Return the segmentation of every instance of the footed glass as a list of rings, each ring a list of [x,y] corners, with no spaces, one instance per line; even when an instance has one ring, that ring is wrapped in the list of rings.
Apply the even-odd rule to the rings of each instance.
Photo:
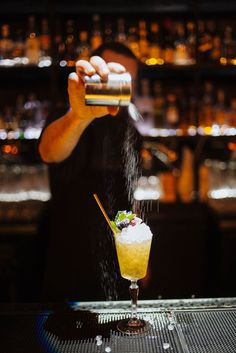
[[[137,283],[138,280],[146,276],[152,238],[141,241],[131,241],[127,242],[123,240],[122,241],[118,234],[115,238],[116,249],[117,253],[121,276],[126,279],[130,280],[131,284],[130,283],[129,289],[131,300],[131,317],[120,321],[117,326],[118,330],[123,333],[128,334],[140,334],[146,332],[148,329],[148,324],[145,320],[138,318],[137,311],[137,306],[139,290],[139,287]]]

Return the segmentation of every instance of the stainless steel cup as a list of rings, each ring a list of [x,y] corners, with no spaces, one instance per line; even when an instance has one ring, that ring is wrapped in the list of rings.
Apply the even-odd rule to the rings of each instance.
[[[85,84],[85,105],[112,106],[128,106],[130,102],[131,98],[131,81],[132,83],[131,75],[127,72],[119,74],[117,73],[109,73],[107,81],[102,81],[100,76],[96,74],[92,76],[84,76]]]

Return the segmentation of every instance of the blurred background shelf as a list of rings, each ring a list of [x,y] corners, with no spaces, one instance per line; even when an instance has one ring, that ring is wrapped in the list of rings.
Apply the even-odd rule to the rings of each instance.
[[[67,76],[74,68],[75,61],[82,56],[89,56],[91,52],[100,42],[123,41],[134,51],[141,63],[134,101],[144,118],[144,124],[137,127],[143,136],[142,157],[142,176],[137,187],[135,197],[143,204],[148,221],[158,236],[153,246],[151,261],[158,287],[154,285],[141,291],[146,298],[163,298],[236,296],[235,280],[236,268],[234,249],[236,244],[235,206],[236,202],[236,31],[235,23],[236,7],[235,1],[162,1],[150,0],[144,4],[141,0],[133,1],[71,1],[5,1],[1,1],[0,28],[0,212],[0,301],[38,301],[48,235],[50,211],[50,195],[47,172],[47,167],[42,164],[37,153],[38,138],[50,111],[57,107],[67,106]]]

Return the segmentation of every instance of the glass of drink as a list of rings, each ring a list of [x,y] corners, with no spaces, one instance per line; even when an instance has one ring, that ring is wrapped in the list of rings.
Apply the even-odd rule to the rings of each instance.
[[[121,276],[131,282],[129,288],[131,299],[131,317],[120,321],[117,326],[118,330],[127,334],[138,334],[143,333],[148,330],[148,325],[146,321],[138,318],[137,313],[137,304],[139,291],[139,287],[137,281],[145,277],[147,270],[152,238],[152,234],[149,227],[139,218],[135,217],[128,223],[126,220],[126,226],[115,234],[115,242]],[[119,228],[119,222],[117,222]]]
[[[131,281],[130,287],[129,287],[131,299],[131,317],[118,322],[117,329],[123,333],[130,334],[141,334],[148,330],[148,324],[145,320],[137,318],[137,304],[139,291],[139,287],[137,281],[145,277],[147,270],[152,238],[152,233],[150,229],[143,221],[130,211],[131,212],[123,211],[118,211],[114,221],[110,221],[96,193],[94,196],[95,199],[114,235],[117,254],[121,275],[124,278]]]

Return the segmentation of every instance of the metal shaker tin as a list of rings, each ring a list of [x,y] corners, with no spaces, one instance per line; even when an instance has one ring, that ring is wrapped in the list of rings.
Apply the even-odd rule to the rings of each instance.
[[[111,106],[128,106],[130,102],[131,98],[131,75],[127,72],[119,74],[117,73],[109,73],[107,81],[102,81],[100,76],[96,74],[92,76],[84,76],[85,86],[85,104],[88,105]]]

